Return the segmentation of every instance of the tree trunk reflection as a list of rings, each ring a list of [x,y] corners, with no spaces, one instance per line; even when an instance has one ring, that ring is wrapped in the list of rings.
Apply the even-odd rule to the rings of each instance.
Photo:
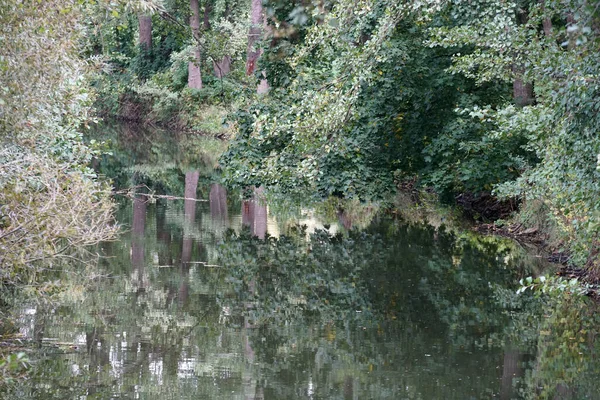
[[[219,184],[213,184],[210,191],[209,198],[210,210],[212,219],[215,220],[228,221],[227,198],[227,193],[225,188]]]
[[[189,263],[191,260],[192,249],[194,240],[191,235],[195,224],[196,205],[197,193],[197,188],[199,177],[199,171],[190,171],[185,174],[184,205],[184,228],[182,244],[182,250],[180,271],[181,275],[181,282],[179,290],[179,300],[180,304],[184,304],[188,301],[189,287]]]
[[[132,241],[131,242],[131,256],[132,274],[137,275],[138,289],[138,293],[144,291],[144,284],[143,280],[145,259],[145,254],[144,237],[146,220],[147,204],[144,198],[140,197],[135,197],[133,201]]]
[[[504,354],[503,373],[501,382],[500,399],[504,400],[508,400],[512,399],[515,392],[514,380],[523,376],[524,371],[522,366],[523,360],[523,355],[519,351],[513,350],[506,350]]]
[[[264,191],[262,187],[258,188],[254,188],[254,191],[252,200],[247,200],[243,202],[242,209],[242,223],[245,225],[250,227],[251,234],[261,239],[265,238],[267,230],[267,207],[264,195]]]

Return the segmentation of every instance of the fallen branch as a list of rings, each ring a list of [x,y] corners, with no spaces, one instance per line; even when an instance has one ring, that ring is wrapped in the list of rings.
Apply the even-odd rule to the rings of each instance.
[[[199,199],[169,195],[162,195],[156,194],[152,191],[145,185],[140,185],[126,189],[112,192],[112,195],[122,195],[130,198],[134,198],[137,196],[142,196],[148,198],[148,200],[164,199],[171,200],[182,200],[200,202],[207,202],[210,200],[203,199]],[[149,193],[144,193],[138,192],[135,190],[140,188],[144,188],[150,191]]]

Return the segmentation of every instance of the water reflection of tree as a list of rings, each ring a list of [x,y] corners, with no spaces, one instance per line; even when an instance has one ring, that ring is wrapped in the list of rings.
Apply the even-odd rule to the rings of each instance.
[[[242,224],[249,227],[251,234],[261,239],[264,239],[267,231],[267,209],[266,200],[264,196],[264,188],[252,188],[252,198],[244,201],[242,205]]]
[[[219,156],[226,147],[226,142],[196,135],[166,133],[160,130],[128,124],[102,125],[97,132],[88,132],[89,137],[97,140],[110,143],[111,155],[104,155],[94,161],[94,167],[96,171],[112,180],[114,186],[119,189],[127,188],[139,184],[144,184],[160,193],[181,196],[184,189],[183,175],[190,169],[200,170],[203,177],[209,178],[215,175],[214,170]]]
[[[528,273],[510,245],[496,239],[454,235],[426,227],[407,226],[379,221],[366,232],[351,231],[346,237],[319,231],[306,240],[306,233],[300,228],[279,239],[255,237],[249,227],[240,234],[229,232],[218,249],[219,261],[210,259],[196,225],[202,222],[194,212],[212,219],[216,207],[200,203],[192,209],[183,202],[174,205],[127,207],[133,234],[118,243],[107,244],[113,257],[103,261],[106,274],[92,285],[83,301],[65,305],[39,319],[45,335],[82,344],[78,350],[66,349],[63,358],[47,357],[35,366],[40,375],[32,378],[21,398],[59,398],[76,394],[108,398],[116,392],[131,394],[143,389],[142,398],[287,398],[452,398],[514,398],[514,378],[521,378],[519,397],[535,398],[543,386],[550,397],[595,393],[595,340],[580,332],[582,328],[594,332],[590,323],[575,329],[578,319],[590,317],[580,310],[563,325],[564,310],[544,321],[550,334],[540,334],[535,299],[515,296],[513,284],[521,274]],[[131,274],[142,266],[144,291],[140,291],[139,275]],[[222,268],[203,268],[198,261],[215,263]],[[38,382],[52,383],[40,392]],[[575,346],[569,331],[578,332]]]
[[[600,343],[597,339],[600,335],[600,319],[598,311],[599,306],[589,299],[571,295],[548,298],[544,314],[539,327],[539,334],[535,343],[537,352],[536,358],[530,363],[530,372],[527,377],[523,396],[528,399],[596,399],[600,391],[600,383],[597,378],[600,374]]]
[[[503,356],[505,332],[511,329],[509,313],[516,308],[506,308],[498,301],[489,301],[494,295],[494,285],[505,287],[515,282],[518,274],[523,273],[519,260],[504,260],[509,251],[501,240],[460,238],[433,229],[403,226],[392,232],[392,225],[378,232],[364,233],[353,232],[347,237],[331,237],[325,232],[318,232],[306,243],[303,231],[290,236],[260,241],[248,232],[237,235],[232,233],[221,250],[221,264],[229,266],[239,302],[230,305],[252,303],[252,309],[241,307],[237,311],[252,319],[257,327],[250,335],[260,370],[259,376],[276,377],[268,381],[281,383],[264,389],[278,398],[295,398],[294,385],[285,385],[286,381],[307,382],[314,377],[310,384],[317,397],[335,392],[349,394],[366,390],[365,386],[398,396],[406,396],[413,390],[434,397],[465,398],[460,396],[449,397],[442,388],[447,385],[460,392],[455,383],[479,373],[480,384],[471,385],[483,395],[492,386],[501,391],[501,375],[496,370],[497,363]],[[377,379],[367,378],[375,369],[388,379],[395,374],[389,365],[409,365],[402,387]],[[363,338],[368,332],[374,334],[367,343],[378,343],[383,347],[400,339],[404,345],[392,352],[364,348]],[[424,356],[425,349],[444,349],[432,359]],[[440,373],[419,374],[419,368],[426,368]],[[453,371],[446,371],[448,362],[458,365]]]

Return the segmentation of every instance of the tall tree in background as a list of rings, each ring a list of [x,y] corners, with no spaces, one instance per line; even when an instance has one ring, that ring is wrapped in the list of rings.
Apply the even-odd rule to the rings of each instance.
[[[190,0],[190,5],[192,14],[190,20],[190,25],[193,35],[195,44],[194,45],[193,61],[190,61],[188,65],[188,87],[196,89],[202,89],[202,80],[200,67],[201,63],[201,56],[200,47],[198,42],[200,37],[200,19],[199,0]]]
[[[152,19],[151,15],[143,14],[138,14],[139,30],[139,43],[140,47],[148,51],[152,49]]]
[[[534,101],[533,86],[531,82],[527,82],[524,77],[525,71],[523,63],[519,58],[519,53],[515,55],[516,60],[512,68],[514,74],[513,87],[513,96],[515,104],[521,107],[533,104]],[[516,22],[517,26],[527,24],[529,18],[527,9],[519,8],[516,12]]]
[[[256,70],[256,65],[262,52],[262,50],[257,46],[263,34],[263,28],[266,24],[262,4],[262,0],[251,0],[251,8],[250,12],[251,20],[251,26],[249,30],[248,41],[248,47],[246,67],[246,72],[248,76],[253,75]],[[256,91],[261,94],[268,92],[269,87],[265,71],[261,71],[262,77]]]

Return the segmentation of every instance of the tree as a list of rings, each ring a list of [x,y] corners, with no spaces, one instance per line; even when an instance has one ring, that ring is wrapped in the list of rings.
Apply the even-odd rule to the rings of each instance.
[[[91,259],[85,251],[89,246],[111,238],[116,234],[118,228],[111,224],[113,207],[107,186],[97,181],[87,165],[95,153],[82,142],[81,128],[90,123],[90,100],[92,96],[86,84],[87,63],[80,58],[79,44],[84,31],[82,23],[86,5],[76,1],[46,1],[39,3],[3,2],[0,8],[0,35],[2,39],[3,55],[0,63],[0,152],[0,285],[12,286],[40,282],[47,272],[77,261],[85,261]]]
[[[573,261],[598,268],[598,261],[592,255],[598,246],[597,229],[600,225],[600,195],[598,159],[600,152],[600,139],[592,133],[600,129],[599,109],[600,71],[597,48],[600,41],[598,8],[584,0],[535,2],[531,1],[483,1],[468,5],[456,3],[448,6],[446,12],[454,17],[453,25],[437,28],[432,31],[432,44],[449,48],[471,47],[472,51],[467,53],[455,51],[454,64],[450,70],[474,78],[480,83],[518,79],[533,83],[536,103],[522,102],[527,107],[515,108],[508,104],[501,105],[495,110],[485,107],[477,113],[496,126],[486,134],[486,138],[510,140],[519,135],[525,140],[521,147],[534,152],[539,162],[522,164],[516,181],[497,186],[496,193],[503,196],[516,196],[545,204],[550,221],[564,239],[570,243],[575,256]],[[527,10],[527,18],[517,19],[522,10]],[[515,92],[515,99],[525,86],[521,85]],[[516,75],[510,65],[518,66]]]
[[[190,18],[190,25],[192,32],[193,38],[195,42],[193,48],[193,61],[190,61],[188,65],[188,87],[195,89],[202,89],[201,62],[201,51],[199,42],[200,40],[200,17],[199,0],[190,0],[190,6],[192,14]]]
[[[411,7],[397,2],[374,0],[360,3],[341,1],[333,3],[330,10],[323,16],[318,7],[308,8],[312,18],[299,18],[304,36],[303,42],[294,47],[281,41],[278,52],[286,45],[285,58],[267,57],[266,62],[273,72],[269,79],[277,83],[278,90],[240,114],[238,122],[240,133],[222,160],[229,183],[275,186],[288,192],[313,193],[320,197],[334,196],[367,199],[380,199],[393,189],[394,171],[400,163],[413,159],[420,149],[400,145],[405,139],[408,145],[416,136],[404,133],[405,115],[419,101],[416,82],[425,71],[424,54],[419,47],[423,30],[414,25],[421,17],[410,15]],[[303,15],[294,8],[286,20],[289,25],[293,15]],[[275,30],[274,37],[285,37],[287,29],[282,32]],[[406,66],[413,61],[412,50],[416,53],[414,69]],[[253,68],[251,53],[247,71]],[[425,121],[425,112],[420,110]]]
[[[263,35],[263,28],[266,28],[266,19],[263,12],[262,4],[262,0],[251,0],[251,5],[250,14],[251,24],[248,35],[248,47],[246,65],[246,74],[249,76],[254,75],[262,51],[259,45]],[[257,93],[262,94],[268,92],[269,87],[265,71],[261,71],[260,81],[257,87]]]
[[[139,26],[139,41],[140,47],[149,52],[152,48],[152,16],[143,14],[138,14]]]

